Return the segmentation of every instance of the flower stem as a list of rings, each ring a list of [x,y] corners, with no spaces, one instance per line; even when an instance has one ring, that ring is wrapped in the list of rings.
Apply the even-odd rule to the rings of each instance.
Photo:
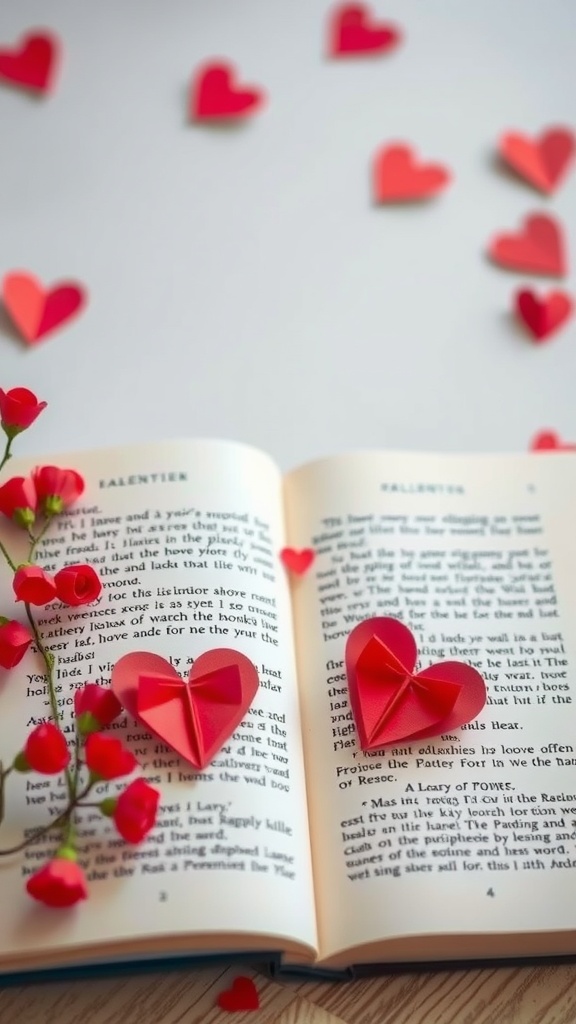
[[[11,447],[14,437],[7,437],[7,441],[4,453],[2,459],[0,463],[0,471],[4,467],[11,457]]]
[[[28,559],[31,562],[35,560],[37,546],[51,525],[50,520],[47,520],[39,532],[36,536],[30,533],[29,534],[31,545],[29,552]]]
[[[56,818],[17,845],[7,849],[0,849],[0,857],[15,854],[26,848],[53,829],[65,826],[64,837],[65,841],[70,836],[73,829],[71,822],[71,816],[73,811],[84,797],[88,795],[92,787],[92,782],[85,787],[85,789],[70,803],[69,807]]]
[[[16,572],[16,566],[2,542],[0,540],[0,552],[13,572]]]

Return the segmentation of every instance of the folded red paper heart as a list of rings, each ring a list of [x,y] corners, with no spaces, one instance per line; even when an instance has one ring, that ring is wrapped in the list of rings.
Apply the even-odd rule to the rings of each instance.
[[[456,728],[469,722],[479,714],[486,702],[486,686],[478,670],[462,662],[449,661],[438,663],[414,674],[417,657],[417,644],[411,632],[400,620],[388,617],[377,617],[362,622],[352,630],[346,645],[346,667],[351,707],[362,750],[369,751],[380,749],[386,745],[439,734]]]
[[[501,156],[519,176],[544,193],[552,193],[566,173],[576,148],[576,140],[573,132],[566,128],[549,128],[538,139],[532,139],[518,132],[510,132],[503,136],[499,143],[499,151]]]
[[[246,656],[232,649],[216,649],[204,653],[195,660],[187,680],[182,679],[166,659],[152,653],[138,652],[124,656],[114,666],[111,681],[112,689],[125,709],[196,768],[205,768],[243,719],[257,692],[259,683],[256,667]]]

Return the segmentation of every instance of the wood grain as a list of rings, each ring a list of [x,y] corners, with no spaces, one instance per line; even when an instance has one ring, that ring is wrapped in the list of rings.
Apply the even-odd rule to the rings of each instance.
[[[430,974],[403,974],[350,983],[278,982],[245,968],[220,968],[160,973],[123,978],[73,982],[55,982],[0,990],[0,1024],[231,1024],[235,1019],[253,1024],[573,1024],[576,1020],[576,966],[434,972]],[[240,973],[253,978],[259,993],[260,1009],[247,1013],[229,1013],[218,1008],[216,998]]]

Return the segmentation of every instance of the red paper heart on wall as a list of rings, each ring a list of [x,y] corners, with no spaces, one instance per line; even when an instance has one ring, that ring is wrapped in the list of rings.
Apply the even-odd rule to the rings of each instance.
[[[522,289],[515,297],[516,314],[537,341],[543,341],[562,326],[569,318],[573,309],[573,304],[569,295],[560,291],[552,292],[546,296],[540,297],[531,289]]]
[[[520,231],[516,234],[496,236],[490,244],[489,255],[495,262],[509,269],[522,272],[530,272],[554,276],[563,276],[566,272],[566,264],[562,228],[549,214],[535,214],[527,217]]]
[[[195,120],[214,119],[236,119],[245,117],[255,112],[264,103],[264,91],[253,86],[240,88],[234,81],[234,70],[232,65],[222,62],[215,62],[204,66],[197,71],[191,86],[190,97],[190,116]]]
[[[217,999],[217,1005],[226,1011],[237,1012],[257,1010],[260,1005],[258,993],[253,981],[249,977],[239,976],[234,979],[230,988],[220,993]]]
[[[24,339],[30,344],[38,342],[49,333],[62,326],[80,312],[86,302],[87,296],[82,286],[73,282],[61,283],[47,290],[34,276],[26,272],[12,272],[4,277],[2,285],[2,299],[7,312]]]
[[[26,34],[23,38],[18,49],[0,49],[0,81],[27,88],[37,92],[46,92],[50,89],[54,76],[59,54],[59,45],[56,37],[48,33],[43,32]]]
[[[385,146],[376,155],[374,165],[374,192],[376,200],[381,203],[390,202],[422,200],[433,196],[445,187],[450,181],[450,172],[439,164],[424,164],[418,162],[410,146],[403,144]]]
[[[388,617],[375,617],[359,624],[350,633],[346,646],[346,667],[351,707],[362,750],[366,751],[377,750],[388,744],[436,735],[456,728],[470,721],[479,714],[486,702],[486,686],[479,672],[467,664],[453,661],[440,662],[413,675],[417,657],[417,644],[411,632],[400,620]]]
[[[569,129],[553,128],[546,131],[537,139],[533,140],[519,133],[512,132],[504,135],[499,144],[500,155],[519,175],[542,192],[552,193],[564,176],[573,157],[576,145],[574,135]]]
[[[243,719],[258,690],[258,673],[253,663],[240,652],[230,649],[216,649],[204,653],[196,659],[190,671],[188,680],[183,680],[169,662],[154,653],[140,652],[126,655],[117,662],[112,672],[111,686],[119,701],[126,710],[184,758],[198,768],[205,768]]]
[[[329,32],[329,54],[335,57],[377,55],[393,49],[400,42],[401,34],[395,26],[372,20],[368,7],[362,4],[353,3],[339,6],[332,13]]]

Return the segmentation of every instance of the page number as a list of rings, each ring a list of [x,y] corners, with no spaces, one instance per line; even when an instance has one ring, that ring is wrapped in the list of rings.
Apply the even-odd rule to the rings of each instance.
[[[490,897],[495,897],[495,894],[493,888],[489,888],[487,891],[486,895]]]
[[[168,900],[168,896],[166,892],[162,891],[159,894],[159,901],[164,902]]]

